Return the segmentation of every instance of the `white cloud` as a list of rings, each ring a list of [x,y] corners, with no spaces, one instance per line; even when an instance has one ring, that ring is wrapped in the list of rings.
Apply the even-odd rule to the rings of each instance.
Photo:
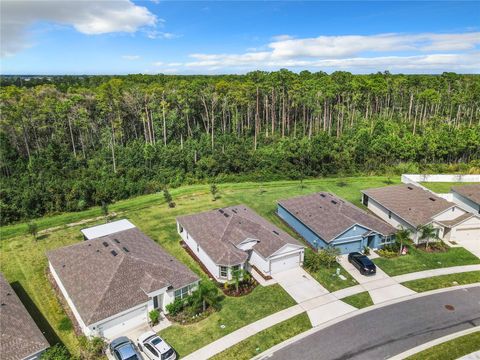
[[[284,67],[289,68],[336,69],[349,70],[357,72],[390,70],[395,71],[468,71],[479,72],[480,54],[478,50],[480,43],[480,32],[467,32],[465,33],[439,34],[426,33],[416,34],[383,34],[371,35],[321,36],[314,38],[295,39],[286,35],[277,36],[267,46],[267,50],[255,51],[249,51],[237,54],[202,54],[197,53],[189,55],[193,60],[184,64],[185,68],[212,71],[226,69],[233,70],[276,69]]]
[[[122,58],[123,59],[132,61],[140,59],[140,56],[138,55],[123,55]]]
[[[145,26],[155,26],[160,20],[145,7],[136,5],[129,0],[99,1],[84,1],[54,0],[28,1],[2,0],[1,5],[1,11],[2,15],[0,32],[1,36],[1,56],[7,56],[12,55],[25,48],[31,46],[28,35],[28,28],[38,22],[48,22],[71,26],[80,32],[89,35],[93,35],[118,32],[132,33]]]
[[[181,35],[168,32],[163,32],[155,30],[150,30],[152,31],[147,31],[147,37],[149,37],[151,39],[167,39],[167,40],[176,38],[181,37]]]
[[[163,62],[159,61],[158,62],[154,62],[153,65],[156,66],[162,66],[165,64]]]

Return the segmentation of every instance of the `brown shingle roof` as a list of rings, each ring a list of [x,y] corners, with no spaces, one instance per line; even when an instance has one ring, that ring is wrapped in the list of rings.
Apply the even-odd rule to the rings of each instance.
[[[475,203],[480,205],[480,184],[470,184],[472,185],[455,186],[450,189],[464,197],[469,199]]]
[[[169,286],[177,289],[200,279],[194,273],[165,251],[137,228],[134,228],[48,252],[47,256],[85,324],[89,325],[148,301],[147,293]]]
[[[434,216],[455,205],[455,204],[437,196],[431,192],[410,184],[402,184],[400,185],[390,186],[365,190],[361,191],[387,209],[412,225],[416,227],[429,223]]]
[[[474,216],[473,214],[467,212],[467,213],[461,215],[456,218],[451,220],[447,220],[439,221],[438,222],[450,228],[455,226]]]
[[[13,360],[22,359],[46,349],[50,346],[44,336],[10,285],[0,273],[0,331],[1,335],[0,342],[0,358],[6,360]]]
[[[176,219],[181,225],[203,249],[216,264],[230,266],[240,264],[247,260],[247,253],[236,247],[241,243],[247,239],[254,239],[259,241],[252,248],[266,258],[270,256],[287,244],[301,245],[298,241],[291,236],[257,214],[245,205],[239,205],[181,217]]]
[[[330,242],[354,225],[361,225],[369,229],[384,235],[390,235],[396,231],[393,227],[376,217],[364,211],[347,201],[327,192],[322,192],[309,195],[301,196],[279,201],[279,204],[318,235],[326,242]]]

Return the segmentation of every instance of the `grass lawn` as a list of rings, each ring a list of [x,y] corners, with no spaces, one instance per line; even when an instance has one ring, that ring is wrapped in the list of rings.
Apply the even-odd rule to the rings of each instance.
[[[476,351],[480,350],[480,331],[471,333],[432,347],[407,358],[409,360],[453,360],[469,354]]]
[[[358,284],[356,280],[339,264],[336,266],[331,268],[323,267],[317,272],[309,272],[312,276],[314,278],[323,286],[330,292],[332,292]],[[337,267],[340,268],[340,274],[345,276],[346,280],[342,280],[336,275],[336,271]]]
[[[286,308],[297,304],[279,285],[275,285],[267,287],[258,286],[250,295],[243,297],[226,297],[222,303],[222,309],[218,312],[214,313],[207,318],[194,324],[188,325],[173,325],[159,333],[162,337],[173,346],[180,356],[184,356],[248,324]],[[220,327],[224,324],[224,328]]]
[[[304,181],[303,187],[296,181],[283,181],[264,183],[218,184],[220,199],[212,201],[208,185],[197,185],[181,187],[170,191],[177,205],[173,210],[167,207],[161,193],[142,196],[128,200],[119,201],[109,207],[111,211],[120,212],[119,218],[128,218],[155,241],[201,276],[205,276],[198,265],[179,244],[179,237],[176,232],[175,216],[183,215],[244,202],[256,211],[296,237],[275,214],[276,200],[292,196],[321,191],[333,192],[346,199],[360,205],[360,190],[372,187],[386,186],[387,177],[359,177],[342,179],[330,178]],[[78,354],[78,343],[65,314],[57,301],[45,274],[47,268],[46,251],[83,241],[79,229],[103,222],[95,221],[85,225],[66,227],[66,224],[100,216],[100,209],[95,208],[82,212],[61,214],[35,220],[40,230],[58,226],[61,228],[42,235],[35,241],[26,232],[26,223],[12,225],[0,228],[0,269],[22,299],[51,343],[63,342],[72,353]],[[254,293],[236,300],[226,300],[221,313],[215,314],[213,319],[220,316],[242,318],[242,309],[249,307],[255,308],[264,303],[257,313],[272,313],[290,305],[283,290],[273,287],[257,288]],[[263,299],[275,299],[267,302]],[[215,322],[208,318],[206,322]]]
[[[349,296],[341,299],[341,301],[342,301],[359,309],[370,306],[374,304],[368,292],[369,291],[366,291],[361,293]]]
[[[390,276],[394,276],[408,273],[421,271],[431,269],[476,264],[480,263],[480,260],[464,248],[449,248],[446,252],[432,253],[428,253],[422,250],[417,249],[413,246],[409,246],[409,254],[404,256],[397,257],[389,259],[385,258],[378,258],[373,260],[376,265],[377,265]]]
[[[402,283],[405,286],[417,292],[422,292],[436,289],[445,288],[453,286],[469,284],[480,282],[480,271],[472,271],[468,272],[438,276],[422,279],[414,280]]]
[[[479,183],[461,182],[440,182],[436,183],[430,182],[422,182],[421,185],[437,193],[449,193],[451,189],[452,186],[457,186],[473,184],[477,184]]]
[[[273,326],[254,335],[211,358],[213,360],[247,360],[272,347],[290,338],[311,328],[311,324],[307,314],[303,313],[292,318]]]

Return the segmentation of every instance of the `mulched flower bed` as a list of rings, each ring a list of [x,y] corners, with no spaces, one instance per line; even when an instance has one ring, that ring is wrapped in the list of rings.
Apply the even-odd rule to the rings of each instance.
[[[224,284],[219,284],[219,286],[222,290],[225,295],[227,296],[234,297],[238,297],[250,294],[256,287],[259,284],[254,280],[253,279],[248,282],[239,283],[239,286],[238,293],[235,284],[230,284],[226,288]]]
[[[442,253],[447,252],[449,248],[446,244],[438,242],[439,243],[430,243],[428,247],[427,248],[426,244],[421,244],[416,246],[416,249],[429,253]]]
[[[200,321],[206,318],[210,315],[215,312],[215,309],[211,307],[208,307],[205,312],[202,312],[193,316],[190,314],[187,308],[175,315],[168,314],[164,315],[172,322],[178,323],[182,325],[187,325],[195,323]]]

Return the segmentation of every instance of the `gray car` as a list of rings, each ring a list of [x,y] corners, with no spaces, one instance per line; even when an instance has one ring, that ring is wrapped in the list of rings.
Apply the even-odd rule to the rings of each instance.
[[[110,343],[109,347],[112,354],[116,360],[141,360],[142,358],[140,354],[138,353],[136,348],[133,342],[128,339],[128,338],[124,336],[115,339]]]

